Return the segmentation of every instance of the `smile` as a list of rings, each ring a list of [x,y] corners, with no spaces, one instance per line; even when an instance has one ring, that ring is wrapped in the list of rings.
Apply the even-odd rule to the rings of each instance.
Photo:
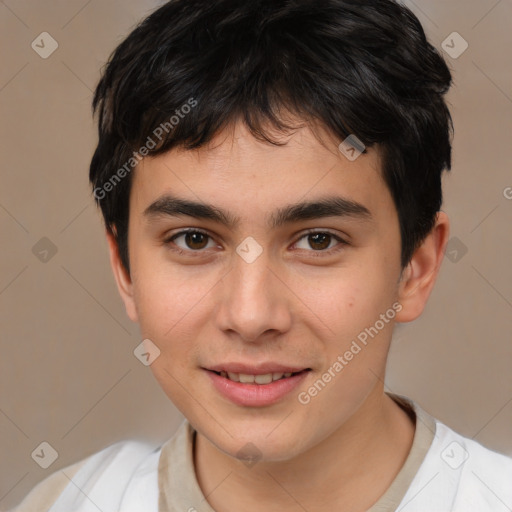
[[[282,400],[291,395],[292,391],[298,387],[304,380],[311,370],[309,368],[300,371],[292,372],[286,372],[278,371],[254,374],[233,372],[219,369],[217,370],[204,370],[209,378],[214,390],[225,399],[240,406],[251,407],[260,407],[269,406]]]
[[[288,373],[278,372],[257,375],[253,375],[247,374],[222,371],[220,372],[214,372],[222,377],[226,378],[234,382],[238,382],[252,384],[267,384],[281,379],[290,377],[295,374],[301,372],[286,372]]]

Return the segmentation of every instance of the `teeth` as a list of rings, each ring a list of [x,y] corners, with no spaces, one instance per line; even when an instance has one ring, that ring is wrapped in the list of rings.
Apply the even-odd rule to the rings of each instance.
[[[232,381],[237,382],[245,383],[268,384],[274,381],[278,380],[282,378],[287,378],[291,376],[292,372],[285,373],[281,372],[277,372],[260,375],[254,375],[233,373],[231,372],[221,371],[220,374],[223,377],[227,378]]]
[[[255,376],[254,381],[255,383],[260,384],[268,384],[272,382],[273,378],[273,374],[268,373],[270,374],[259,375]]]

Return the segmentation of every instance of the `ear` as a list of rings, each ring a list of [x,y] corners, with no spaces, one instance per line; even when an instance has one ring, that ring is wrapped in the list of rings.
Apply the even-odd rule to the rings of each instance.
[[[133,286],[130,275],[123,265],[120,258],[118,244],[113,234],[107,231],[106,236],[108,244],[110,256],[110,262],[119,293],[125,305],[126,312],[129,318],[134,322],[138,322],[138,316],[133,294]]]
[[[398,301],[402,306],[402,310],[396,314],[396,322],[411,322],[420,316],[425,307],[438,275],[443,260],[449,233],[449,220],[445,212],[438,212],[434,227],[414,253],[412,258],[407,267],[403,269],[399,285],[399,294]]]

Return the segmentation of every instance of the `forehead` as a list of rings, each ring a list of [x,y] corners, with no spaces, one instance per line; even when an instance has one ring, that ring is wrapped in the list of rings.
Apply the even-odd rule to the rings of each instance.
[[[338,149],[339,141],[326,132],[317,132],[305,127],[277,140],[283,145],[274,145],[256,139],[241,122],[221,132],[209,143],[195,150],[174,149],[164,154],[146,158],[137,166],[132,179],[131,208],[140,216],[149,205],[165,194],[190,200],[217,204],[227,210],[233,210],[241,217],[273,211],[276,206],[305,201],[335,193],[349,200],[376,208],[390,203],[391,197],[382,177],[379,150],[371,148],[352,162]]]

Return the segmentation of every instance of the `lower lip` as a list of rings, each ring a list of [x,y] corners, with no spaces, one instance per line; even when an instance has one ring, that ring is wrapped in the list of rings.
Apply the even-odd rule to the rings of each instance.
[[[268,384],[251,384],[232,381],[227,378],[221,376],[212,371],[205,370],[211,379],[214,386],[222,395],[238,405],[245,406],[259,407],[274,404],[280,400],[296,388],[306,377],[309,372],[306,370],[286,378],[279,379]]]

